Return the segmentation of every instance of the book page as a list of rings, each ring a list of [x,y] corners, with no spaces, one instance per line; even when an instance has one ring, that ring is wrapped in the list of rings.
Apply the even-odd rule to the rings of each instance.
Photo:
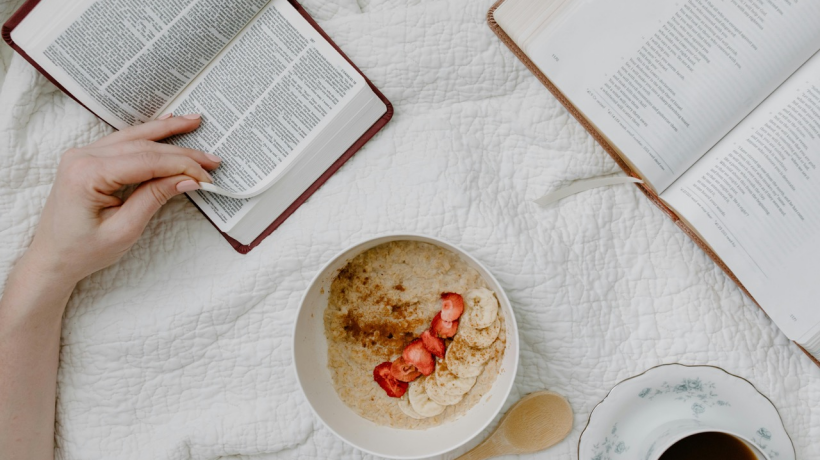
[[[363,77],[329,45],[327,41],[285,0],[274,0],[248,27],[167,110],[176,113],[202,113],[202,126],[195,132],[170,139],[170,143],[216,154],[224,160],[213,174],[215,185],[232,192],[257,194],[267,189],[291,168],[322,131],[361,90],[367,87]],[[199,207],[224,231],[230,229],[255,203],[254,199],[237,199],[202,191],[189,194]]]
[[[581,6],[583,2],[575,0],[504,0],[493,13],[493,17],[515,43],[522,49],[527,49],[532,39],[537,35],[549,24],[551,28],[559,27],[558,21],[565,17]]]
[[[245,26],[270,0],[247,0],[240,2],[226,2],[222,0],[106,0],[75,2],[76,7],[68,8],[64,0],[45,0],[38,5],[34,14],[20,25],[13,35],[23,49],[66,88],[92,110],[118,129],[144,122],[153,118],[202,71],[205,67]],[[46,12],[51,14],[49,26],[42,24]]]
[[[660,196],[697,230],[734,273],[789,339],[801,342],[820,328],[818,268],[820,264],[820,152],[820,53],[813,58],[664,193]]]
[[[659,193],[681,175],[813,54],[820,48],[820,2],[785,0],[692,0],[670,1],[648,0],[586,0],[531,40],[524,50],[537,66],[626,157]]]

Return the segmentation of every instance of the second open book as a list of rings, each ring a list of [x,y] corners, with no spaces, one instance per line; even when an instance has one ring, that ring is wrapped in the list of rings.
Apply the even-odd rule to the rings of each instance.
[[[818,358],[820,353],[820,170],[820,3],[779,0],[764,2],[621,0],[503,0],[490,11],[490,23],[497,33],[627,170],[645,181],[646,191],[740,283],[786,335]]]

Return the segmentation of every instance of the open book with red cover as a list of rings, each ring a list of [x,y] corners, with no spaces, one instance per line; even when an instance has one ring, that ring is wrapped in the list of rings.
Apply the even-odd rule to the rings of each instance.
[[[195,132],[170,138],[167,142],[216,154],[224,160],[213,175],[218,194],[200,189],[187,195],[239,253],[247,253],[271,233],[392,118],[392,105],[320,28],[295,0],[251,0],[240,2],[216,0],[29,0],[2,26],[3,39],[63,91],[117,130],[155,119],[165,114],[202,113],[202,126]]]

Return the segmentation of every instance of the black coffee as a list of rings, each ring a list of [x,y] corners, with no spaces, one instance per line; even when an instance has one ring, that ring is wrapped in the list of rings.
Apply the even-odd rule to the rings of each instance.
[[[757,460],[756,454],[744,443],[733,436],[717,432],[708,432],[693,435],[678,441],[663,453],[659,460]]]

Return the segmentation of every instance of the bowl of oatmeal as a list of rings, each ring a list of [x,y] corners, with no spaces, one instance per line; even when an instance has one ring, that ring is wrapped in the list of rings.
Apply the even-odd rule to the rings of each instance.
[[[394,458],[416,458],[434,456],[458,448],[479,434],[500,412],[512,388],[519,357],[517,328],[511,305],[499,283],[483,265],[461,249],[432,237],[405,234],[384,236],[359,243],[341,252],[321,269],[303,295],[294,329],[293,358],[298,381],[312,409],[331,431],[350,444],[372,454]]]

